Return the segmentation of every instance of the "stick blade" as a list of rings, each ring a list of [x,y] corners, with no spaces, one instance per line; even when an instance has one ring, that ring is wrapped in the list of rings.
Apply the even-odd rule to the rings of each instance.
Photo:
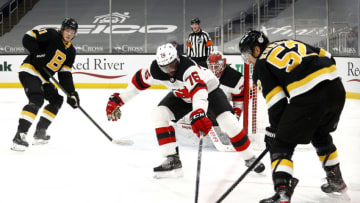
[[[112,143],[119,145],[133,145],[134,143],[133,141],[129,139],[124,139],[125,138],[121,139],[114,139],[113,138]]]

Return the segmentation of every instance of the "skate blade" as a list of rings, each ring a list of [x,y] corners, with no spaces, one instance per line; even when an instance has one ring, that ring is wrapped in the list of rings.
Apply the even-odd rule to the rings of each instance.
[[[153,172],[155,173],[154,176],[155,179],[170,178],[179,178],[183,177],[183,172],[181,168],[179,169],[175,169],[170,171],[158,172]]]
[[[344,192],[336,192],[330,193],[326,193],[328,197],[329,196],[331,198],[344,201],[351,201],[351,199],[349,195],[348,195],[346,191],[342,191]]]
[[[20,144],[13,143],[13,145],[10,149],[14,151],[23,152],[25,151],[27,147],[23,145],[18,145]]]
[[[49,140],[35,139],[34,140],[32,144],[33,145],[43,145],[48,143],[49,141]]]

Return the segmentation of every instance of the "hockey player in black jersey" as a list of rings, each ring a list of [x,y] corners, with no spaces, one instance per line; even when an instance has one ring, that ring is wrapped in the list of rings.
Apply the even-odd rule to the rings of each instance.
[[[264,33],[257,31],[250,31],[239,41],[239,48],[245,60],[254,65],[253,79],[261,88],[267,104],[270,126],[266,128],[265,142],[270,149],[274,187],[276,192],[274,196],[259,202],[264,203],[286,203],[290,202],[291,197],[298,180],[292,176],[293,170],[293,163],[291,159],[296,145],[311,143],[315,148],[327,176],[327,183],[321,186],[321,190],[326,193],[344,193],[347,188],[340,171],[338,155],[330,133],[336,130],[345,101],[345,91],[340,78],[337,73],[335,61],[330,53],[321,48],[316,48],[296,40],[281,40],[270,43]]]
[[[120,107],[129,102],[135,96],[142,91],[154,84],[164,84],[170,91],[153,111],[153,121],[158,142],[162,154],[166,160],[159,166],[154,168],[155,178],[174,177],[182,177],[182,166],[176,141],[175,132],[174,128],[170,125],[170,121],[176,121],[180,119],[190,112],[190,117],[192,128],[195,134],[200,135],[201,130],[206,137],[212,126],[212,123],[205,113],[209,110],[213,112],[216,119],[220,126],[229,136],[234,147],[242,156],[244,160],[249,160],[255,157],[250,145],[250,141],[239,125],[237,125],[238,121],[235,116],[231,113],[232,109],[224,93],[219,87],[219,81],[210,70],[197,65],[194,61],[177,54],[176,49],[169,43],[158,47],[156,57],[149,68],[140,69],[135,74],[125,91],[121,93],[115,93],[110,97],[106,108],[106,112],[109,120],[118,120],[121,115]]]
[[[67,91],[71,95],[67,99],[68,104],[75,108],[79,106],[79,96],[75,90],[71,71],[75,58],[76,52],[71,43],[76,34],[78,26],[77,22],[71,18],[66,18],[63,22],[59,31],[52,29],[30,30],[23,36],[23,45],[30,53],[25,59],[20,68],[19,75],[19,79],[30,102],[24,106],[20,117],[17,131],[13,141],[12,150],[20,151],[24,151],[29,145],[26,139],[27,132],[35,119],[45,100],[49,102],[44,108],[36,128],[33,144],[43,144],[48,142],[50,138],[46,131],[58,112],[63,102],[63,97],[58,92],[55,86],[49,82],[49,77],[44,70],[45,69],[52,75],[58,73],[59,82]]]

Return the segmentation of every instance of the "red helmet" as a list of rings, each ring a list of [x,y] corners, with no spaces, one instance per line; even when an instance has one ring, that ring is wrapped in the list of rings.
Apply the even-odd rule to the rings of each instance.
[[[209,69],[219,78],[221,77],[225,68],[226,63],[226,59],[224,58],[222,53],[218,51],[216,51],[209,55],[209,56],[207,60],[207,64]]]

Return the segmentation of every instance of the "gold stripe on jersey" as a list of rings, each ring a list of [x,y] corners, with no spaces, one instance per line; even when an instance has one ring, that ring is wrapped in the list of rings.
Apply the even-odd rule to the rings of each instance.
[[[51,117],[54,118],[56,117],[56,115],[46,109],[45,110],[44,108],[43,113],[46,114]]]
[[[320,48],[319,56],[322,57],[326,56],[326,51],[324,49]]]
[[[67,42],[64,40],[62,40],[63,44],[68,48],[71,46],[71,42]]]
[[[68,71],[71,71],[72,69],[72,68],[66,65],[64,65],[63,68],[64,68]]]
[[[51,122],[55,119],[56,115],[49,111],[45,109],[43,111],[42,117],[45,118]]]
[[[273,161],[271,164],[271,168],[273,173],[276,172],[283,172],[287,173],[291,175],[293,174],[293,162],[291,160],[285,159],[281,159],[281,161],[278,159],[278,160]],[[277,164],[278,166],[275,169],[275,167]],[[279,163],[278,163],[279,161],[281,162]]]
[[[271,90],[266,96],[266,104],[268,109],[278,102],[278,101],[286,97],[285,93],[282,87],[281,86],[277,86]]]
[[[33,119],[37,118],[36,117],[36,115],[34,113],[24,110],[20,113],[23,115],[25,115]]]
[[[318,56],[321,57],[326,57],[331,58],[331,54],[327,51],[321,48],[320,49]]]
[[[287,90],[291,98],[304,93],[310,90],[314,87],[319,83],[325,80],[332,80],[338,77],[336,65],[332,65],[329,67],[325,67],[314,72],[308,75],[304,78],[298,81],[296,81],[287,85]]]
[[[37,35],[36,34],[33,30],[29,30],[26,34],[36,39],[37,39]]]
[[[339,162],[337,150],[335,151],[329,155],[329,156],[325,164],[325,166],[332,166],[338,164]],[[325,160],[327,156],[328,155],[323,155],[325,156],[319,156],[319,160],[323,163]]]
[[[43,83],[47,83],[50,81],[48,81],[44,78],[43,77],[38,70],[36,70],[34,66],[28,63],[25,63],[20,66],[20,72],[26,72],[32,75],[39,77]]]

